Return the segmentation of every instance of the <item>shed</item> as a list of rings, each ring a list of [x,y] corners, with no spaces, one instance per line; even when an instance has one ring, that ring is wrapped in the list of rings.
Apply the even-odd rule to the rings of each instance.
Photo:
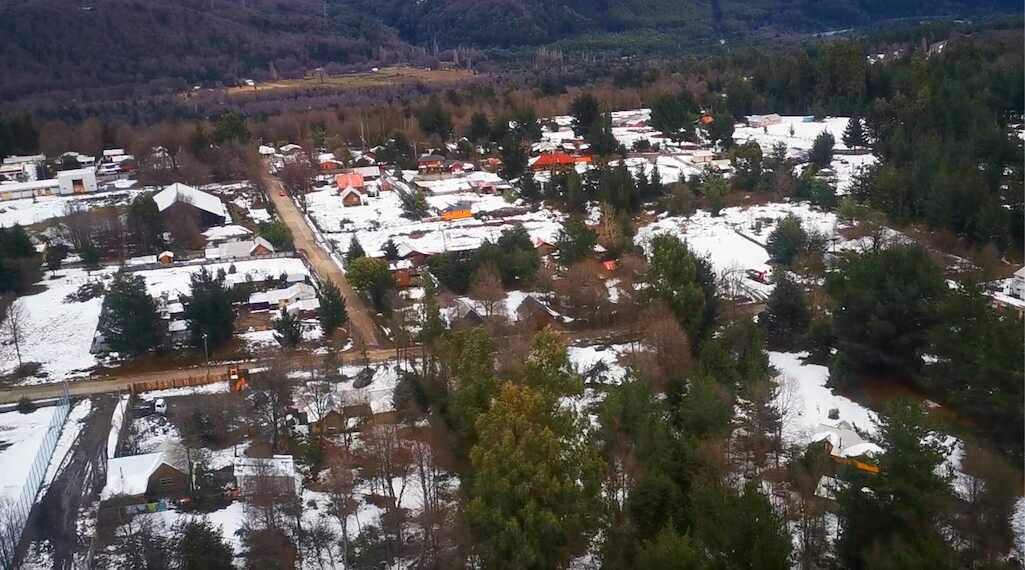
[[[233,472],[241,496],[274,496],[297,495],[301,494],[301,480],[296,471],[293,456],[289,455],[274,455],[269,458],[235,457]]]
[[[180,496],[188,493],[190,488],[188,476],[188,466],[185,461],[172,459],[165,451],[145,454],[111,458],[108,463],[106,483],[101,494],[101,500],[114,500],[128,504],[134,504],[145,502],[149,499]]]

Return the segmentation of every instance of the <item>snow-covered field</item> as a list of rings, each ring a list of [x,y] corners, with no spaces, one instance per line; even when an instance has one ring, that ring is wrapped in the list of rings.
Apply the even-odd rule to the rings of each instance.
[[[41,372],[47,375],[46,379],[32,378],[26,379],[26,383],[45,381],[58,381],[68,377],[78,376],[96,364],[96,359],[89,351],[99,318],[103,298],[97,298],[83,302],[66,302],[66,296],[76,291],[82,284],[106,274],[102,270],[88,274],[84,269],[67,269],[59,271],[56,279],[45,279],[39,283],[47,288],[43,292],[19,297],[15,303],[24,311],[24,322],[21,328],[20,345],[22,362],[39,362],[42,366]],[[0,373],[9,373],[18,366],[17,353],[9,331],[5,329],[0,335]]]
[[[25,226],[42,222],[66,215],[71,208],[78,208],[87,209],[99,207],[127,205],[135,196],[144,191],[143,189],[133,189],[74,196],[45,196],[34,199],[30,198],[0,202],[0,226],[11,226],[17,224]]]
[[[15,500],[19,497],[27,480],[37,454],[47,434],[49,425],[58,408],[51,406],[39,408],[27,415],[16,411],[0,413],[0,487],[0,498]]]
[[[287,275],[290,282],[301,281],[309,275],[309,271],[302,260],[296,257],[285,257],[195,265],[187,265],[140,271],[135,273],[145,279],[148,292],[156,298],[165,293],[171,298],[175,298],[182,294],[187,294],[190,289],[190,278],[192,274],[199,271],[203,267],[214,274],[223,269],[227,274],[226,278],[229,283],[242,283],[248,274],[256,282],[279,277],[283,274]],[[235,273],[230,273],[232,264],[235,268]]]

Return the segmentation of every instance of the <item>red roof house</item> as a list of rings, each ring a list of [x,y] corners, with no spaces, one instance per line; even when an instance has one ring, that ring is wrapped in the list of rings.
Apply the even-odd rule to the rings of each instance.
[[[590,164],[593,159],[589,156],[573,155],[563,152],[551,152],[547,153],[542,153],[538,158],[531,166],[534,171],[543,170],[553,170],[570,168],[579,163],[586,164]]]

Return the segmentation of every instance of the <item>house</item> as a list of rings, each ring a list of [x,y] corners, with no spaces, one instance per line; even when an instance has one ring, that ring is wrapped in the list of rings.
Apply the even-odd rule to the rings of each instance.
[[[292,305],[304,301],[317,299],[317,292],[312,286],[306,283],[296,283],[286,288],[254,293],[249,298],[249,310],[286,309]]]
[[[343,206],[346,207],[350,207],[366,205],[368,202],[366,195],[357,189],[350,186],[341,190],[340,194]]]
[[[409,288],[412,284],[414,273],[414,265],[412,261],[408,259],[402,259],[389,262],[388,267],[395,283],[398,288]]]
[[[101,494],[101,499],[105,501],[113,501],[123,504],[136,504],[148,502],[152,499],[178,497],[190,492],[189,469],[184,455],[162,451],[153,453],[111,458],[108,463],[106,483]],[[180,459],[172,458],[181,455]]]
[[[442,221],[453,221],[472,218],[473,216],[472,212],[469,208],[461,207],[452,207],[444,210],[441,214]]]
[[[343,173],[335,176],[335,183],[339,193],[350,187],[362,191],[365,187],[365,180],[360,174],[354,173]]]
[[[371,182],[380,180],[382,174],[380,166],[362,166],[349,169],[347,172],[358,175],[366,182]]]
[[[203,236],[206,238],[208,247],[223,242],[236,240],[240,238],[245,238],[253,234],[250,230],[242,226],[230,224],[225,226],[215,226],[203,232]]]
[[[162,265],[169,265],[173,264],[174,260],[174,253],[171,251],[162,251],[157,257],[157,261]]]
[[[462,172],[464,168],[463,162],[455,160],[449,160],[442,156],[434,154],[429,154],[419,158],[417,162],[417,170],[420,175],[444,175]]]
[[[496,173],[500,171],[503,165],[502,159],[494,157],[490,157],[485,159],[481,163],[481,168],[487,172]]]
[[[751,115],[747,117],[748,126],[755,128],[761,128],[781,123],[782,119],[780,115],[773,113],[774,114],[762,115]]]
[[[539,331],[548,326],[557,324],[560,320],[560,315],[554,311],[544,303],[532,295],[526,295],[516,308],[515,320],[522,323],[526,323],[531,330]]]
[[[301,480],[296,471],[293,456],[289,455],[274,455],[269,458],[241,457],[235,457],[233,472],[236,484],[240,494],[247,497],[300,495],[301,491]]]
[[[1011,296],[1020,299],[1025,300],[1025,267],[1024,267],[1017,270],[1013,275],[1009,290]]]
[[[318,168],[321,173],[331,173],[336,172],[346,167],[342,161],[332,158],[327,158],[319,161]]]
[[[269,255],[275,252],[275,248],[269,241],[262,237],[257,237],[249,239],[227,241],[220,243],[214,248],[208,248],[205,256],[209,259],[230,259],[256,257]]]
[[[174,183],[153,196],[160,213],[165,216],[184,215],[193,217],[200,226],[207,228],[214,226],[223,225],[231,219],[224,205],[218,197],[181,183]]]
[[[533,238],[532,242],[537,253],[542,257],[546,257],[551,255],[558,251],[558,249],[556,245],[540,238]]]
[[[83,194],[97,192],[96,168],[90,167],[61,171],[57,173],[58,191],[61,195]]]
[[[567,153],[558,151],[543,153],[537,157],[531,165],[531,169],[535,171],[540,171],[544,170],[553,171],[564,170],[575,167],[578,164],[590,164],[592,160],[591,156],[581,155],[571,155]]]
[[[841,421],[835,425],[820,424],[819,431],[812,436],[811,442],[819,444],[833,459],[836,463],[850,465],[858,469],[871,473],[878,473],[879,469],[873,460],[874,456],[883,453],[883,449],[876,444],[865,440],[859,435],[847,421]]]

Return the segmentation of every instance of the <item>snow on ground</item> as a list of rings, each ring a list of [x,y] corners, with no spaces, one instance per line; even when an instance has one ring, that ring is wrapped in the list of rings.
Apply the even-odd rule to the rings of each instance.
[[[59,468],[70,451],[83,427],[84,422],[92,409],[92,403],[90,399],[85,399],[78,402],[71,408],[51,458],[43,483],[43,489],[50,485],[56,476]]]
[[[463,192],[426,197],[430,207],[438,211],[454,206],[467,207],[477,217],[447,222],[436,218],[416,221],[402,217],[402,207],[397,193],[385,191],[377,197],[370,197],[367,205],[346,207],[331,187],[307,195],[310,217],[338,251],[345,251],[353,235],[357,236],[361,245],[369,256],[380,256],[385,242],[392,238],[401,248],[433,253],[477,248],[483,240],[495,241],[505,229],[511,228],[513,224],[522,224],[533,237],[551,241],[559,231],[562,217],[559,213],[547,210],[529,211],[521,205],[510,204],[502,196]],[[496,217],[500,212],[509,216]]]
[[[87,195],[51,196],[4,201],[0,203],[0,228],[17,224],[25,226],[35,224],[63,216],[68,213],[69,209],[78,208],[87,209],[101,207],[121,205],[127,205],[135,196],[144,190],[121,190],[110,192],[99,192]]]
[[[19,297],[16,302],[25,312],[20,341],[21,358],[23,362],[39,362],[42,366],[41,372],[48,374],[48,379],[28,378],[24,383],[34,383],[42,381],[59,381],[71,376],[81,375],[81,371],[91,368],[96,364],[96,359],[89,351],[98,322],[103,298],[97,298],[83,302],[65,302],[66,295],[76,291],[83,284],[102,274],[94,271],[90,276],[82,269],[61,270],[57,279],[45,279],[39,283],[47,288],[39,293]],[[17,353],[7,328],[0,335],[0,375],[14,370],[18,366]]]
[[[615,344],[613,345],[569,346],[567,350],[569,360],[579,373],[585,375],[585,380],[592,381],[592,379],[587,377],[589,371],[593,371],[597,374],[599,370],[605,369],[599,375],[603,383],[612,384],[620,384],[626,376],[628,371],[621,361],[623,356],[634,348],[632,344]]]
[[[126,410],[130,399],[130,395],[123,395],[116,406],[112,416],[111,428],[108,434],[107,447],[107,459],[115,457],[118,442],[126,414]]]
[[[770,364],[781,373],[776,380],[782,386],[776,403],[784,408],[783,439],[786,444],[807,445],[811,436],[820,431],[819,426],[824,425],[836,426],[840,421],[845,421],[860,430],[871,433],[875,430],[876,413],[860,404],[836,393],[826,385],[830,372],[826,366],[802,363],[802,359],[807,353],[791,353],[769,352]],[[837,409],[840,415],[836,421],[828,418],[829,409]]]
[[[1020,497],[1016,502],[1014,511],[1011,518],[1011,525],[1013,530],[1015,546],[1015,550],[1019,553],[1019,559],[1025,551],[1025,497]]]
[[[239,338],[244,342],[249,349],[258,349],[272,347],[279,347],[280,343],[275,338],[273,329],[255,331],[254,330],[239,334]],[[316,320],[303,320],[303,341],[308,342],[320,339],[322,336],[322,331],[319,324]]]
[[[229,283],[243,282],[247,274],[256,282],[277,278],[283,274],[287,274],[290,280],[301,280],[309,275],[309,271],[301,259],[294,257],[281,257],[229,262],[177,266],[135,272],[145,279],[148,292],[155,298],[166,292],[171,299],[190,292],[190,276],[204,267],[213,274],[223,269],[227,273],[233,264],[237,272],[226,275]]]
[[[0,497],[15,500],[20,497],[23,487],[27,481],[36,456],[48,432],[48,427],[58,408],[51,406],[39,408],[27,415],[16,411],[0,413],[0,488]]]
[[[816,137],[824,131],[830,132],[835,138],[835,149],[848,149],[842,140],[842,135],[849,121],[849,117],[828,117],[821,121],[816,121],[810,116],[782,116],[780,122],[766,127],[750,127],[743,124],[737,124],[733,136],[735,143],[740,144],[752,140],[758,143],[762,148],[764,153],[770,151],[777,142],[784,142],[790,151],[790,156],[795,156],[797,152],[810,150]],[[793,135],[789,134],[793,129]]]

